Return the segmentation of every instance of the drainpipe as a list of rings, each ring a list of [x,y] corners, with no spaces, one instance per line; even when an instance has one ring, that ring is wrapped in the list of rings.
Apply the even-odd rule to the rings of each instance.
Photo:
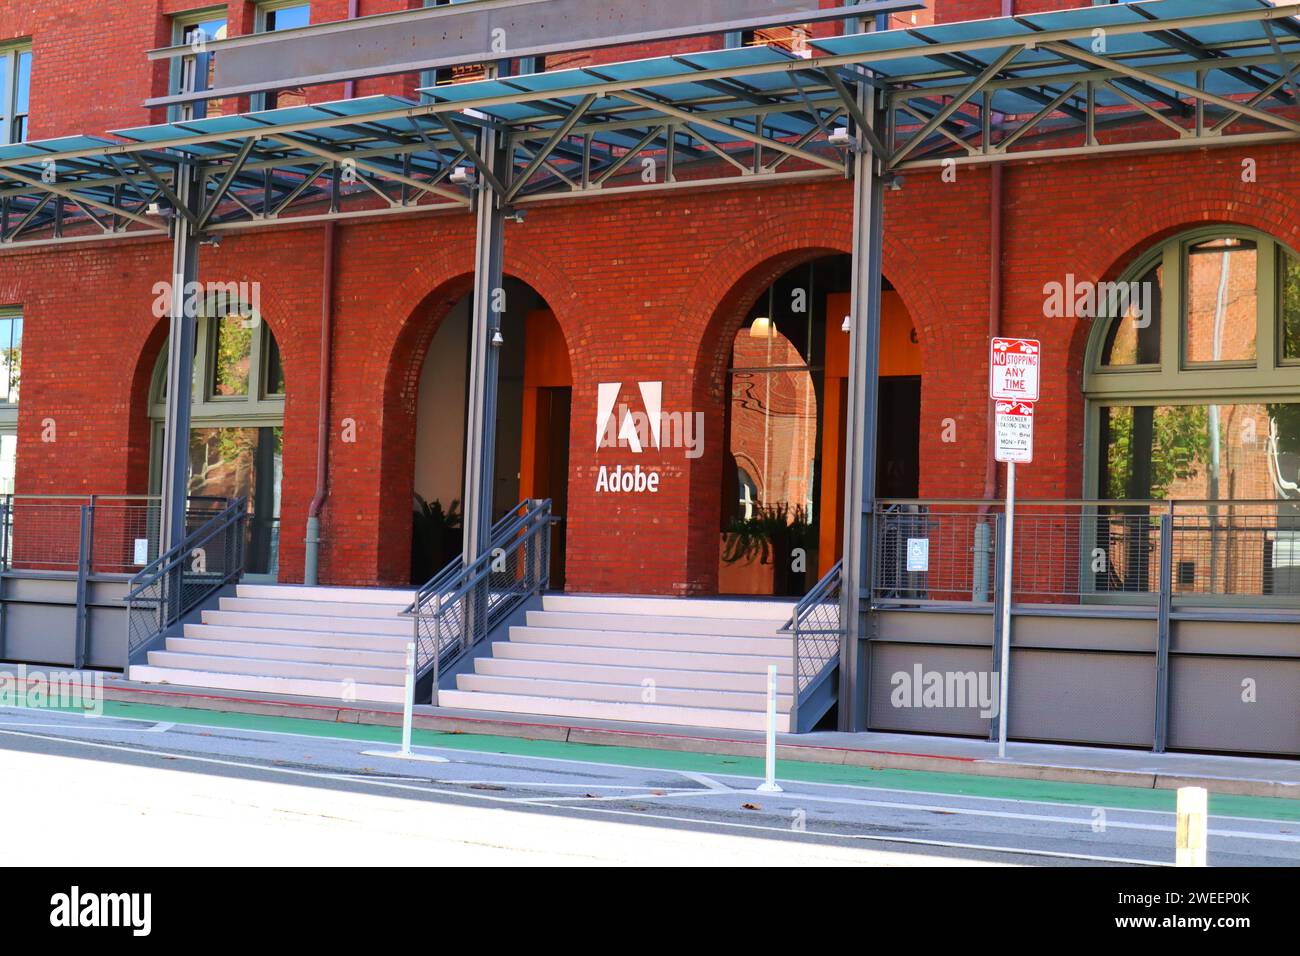
[[[336,225],[335,221],[326,221],[324,236],[320,350],[316,482],[314,495],[309,507],[305,538],[304,585],[315,586],[318,582],[319,550],[321,541],[320,530],[320,516],[327,494],[329,407],[331,388],[331,368]],[[359,0],[348,0],[346,19],[357,17]],[[349,79],[344,86],[344,98],[352,98],[355,92],[355,82]]]
[[[993,164],[990,173],[990,267],[988,297],[988,336],[990,340],[1001,334],[1003,233],[1003,170],[1001,164]],[[980,510],[980,519],[976,524],[974,548],[974,579],[973,600],[980,602],[987,601],[989,596],[986,585],[992,551],[992,528],[988,519],[991,506],[984,504]],[[987,407],[986,420],[987,428],[985,478],[982,499],[988,503],[997,495],[997,464],[994,454],[994,406],[991,400]],[[1002,0],[1001,16],[1008,17],[1014,15],[1014,0]]]
[[[309,507],[305,540],[304,585],[317,585],[320,539],[320,514],[327,495],[327,480],[333,310],[333,282],[335,263],[335,245],[336,223],[329,220],[325,226],[321,318],[317,448],[316,483],[314,495]]]

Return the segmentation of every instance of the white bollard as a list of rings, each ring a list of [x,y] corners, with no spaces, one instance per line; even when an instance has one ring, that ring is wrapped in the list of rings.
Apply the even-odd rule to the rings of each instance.
[[[406,649],[403,715],[403,725],[401,754],[409,758],[412,754],[411,746],[413,715],[413,709],[416,651],[415,642],[407,642]]]
[[[402,737],[402,743],[400,751],[386,751],[370,750],[362,751],[363,755],[405,759],[436,763],[448,762],[447,759],[439,756],[413,753],[412,746],[413,705],[414,700],[416,665],[416,648],[413,640],[406,645],[406,670],[404,684],[404,691]]]
[[[1207,867],[1208,821],[1208,794],[1206,788],[1194,787],[1184,787],[1177,790],[1176,857],[1176,867]]]
[[[779,793],[783,790],[775,781],[776,743],[776,727],[777,665],[769,665],[767,676],[767,714],[765,768],[765,781],[757,788],[759,792]]]

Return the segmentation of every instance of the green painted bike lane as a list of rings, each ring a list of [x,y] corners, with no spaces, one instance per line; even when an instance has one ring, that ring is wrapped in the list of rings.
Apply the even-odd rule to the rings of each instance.
[[[783,780],[961,796],[1033,801],[1115,809],[1175,811],[1175,792],[1168,790],[973,775],[959,773],[869,768],[788,760],[778,762],[778,777]],[[413,745],[471,752],[608,764],[643,769],[670,770],[761,778],[765,772],[762,758],[578,743],[415,729],[412,736]],[[372,743],[400,743],[400,727],[327,722],[304,718],[258,715],[110,701],[103,704],[106,717],[245,730]],[[1210,811],[1214,815],[1300,822],[1300,799],[1211,794]]]

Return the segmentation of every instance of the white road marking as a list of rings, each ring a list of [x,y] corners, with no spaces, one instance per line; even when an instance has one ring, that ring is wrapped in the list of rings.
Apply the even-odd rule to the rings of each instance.
[[[710,820],[707,825],[800,835],[805,834],[826,836],[868,842],[893,843],[995,852],[1009,854],[1123,864],[1170,867],[1173,863],[1138,859],[1102,856],[1001,846],[863,834],[837,834],[825,832],[735,822]],[[696,818],[670,816],[638,811],[620,810],[572,804],[573,809],[591,813],[632,817],[638,819],[650,819],[699,825],[702,821]]]
[[[1173,811],[1118,807],[1100,803],[1078,804],[1028,798],[971,795],[882,787],[866,784],[802,781],[788,781],[778,777],[778,781],[784,785],[796,786],[801,784],[827,788],[848,789],[858,792],[907,795],[935,795],[969,801],[1067,809],[1104,809],[1111,813],[1140,814],[1152,814],[1174,819],[1175,815]],[[528,762],[552,763],[585,767],[598,767],[623,771],[660,769],[708,786],[707,781],[724,790],[732,789],[698,772],[646,767],[558,757],[543,757],[429,745],[420,745],[422,749],[439,750],[450,754],[500,758],[505,757],[523,762],[526,770]],[[355,744],[375,743],[383,744],[392,742],[333,737],[289,731],[223,727],[218,725],[192,724],[187,723],[182,726],[204,730],[259,734]],[[1273,818],[1240,817],[1235,815],[1228,818],[1236,822],[1256,823],[1272,826],[1290,825],[1295,822]],[[761,778],[742,774],[714,773],[713,776],[751,783]],[[61,729],[76,730],[75,725],[49,725]],[[113,717],[107,719],[123,721],[139,719]],[[124,727],[106,727],[102,729],[136,730]],[[1287,836],[1284,840],[1300,842],[1298,838]],[[70,717],[89,716],[76,713],[68,713]],[[753,787],[744,787],[741,792],[751,792]],[[1234,831],[1219,831],[1221,835],[1234,833]],[[1107,826],[1116,826],[1116,822],[1108,822]],[[54,738],[66,741],[70,738]],[[262,765],[250,765],[258,769]],[[951,811],[959,808],[944,808]]]
[[[845,834],[725,821],[709,821],[636,811],[607,809],[583,804],[572,804],[565,807],[587,813],[598,813],[687,824],[694,826],[717,826],[731,829],[778,833],[798,838],[817,837],[950,848],[1031,856],[1143,865],[1165,865],[1153,861],[1036,850],[1004,846],[993,846],[914,838],[890,837],[861,834]],[[382,788],[438,794],[505,805],[518,805],[515,798],[502,798],[480,793],[469,793],[414,786],[380,780],[354,780],[347,775],[314,772],[185,754],[176,754],[136,747],[92,741],[70,741],[66,738],[1,729],[0,734],[63,743],[72,743],[85,747],[243,769],[275,774],[316,779],[344,780]]]
[[[699,783],[710,790],[717,791],[731,791],[731,788],[704,774],[695,772],[683,771],[679,771],[680,774]]]

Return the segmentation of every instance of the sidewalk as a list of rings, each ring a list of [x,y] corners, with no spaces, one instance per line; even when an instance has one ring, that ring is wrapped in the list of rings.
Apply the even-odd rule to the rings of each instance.
[[[1005,759],[997,759],[996,745],[984,740],[902,734],[818,732],[800,735],[778,734],[778,760],[897,770],[910,770],[1165,790],[1199,785],[1214,793],[1300,799],[1300,760],[1179,753],[1156,754],[1138,750],[1012,742]],[[763,734],[745,731],[711,731],[697,728],[464,711],[423,705],[415,708],[414,727],[423,730],[733,756],[762,757]],[[241,693],[133,682],[107,674],[104,679],[104,698],[109,701],[361,725],[396,726],[401,724],[401,706],[376,703],[336,703],[316,698]],[[14,665],[0,664],[0,672],[14,673]]]

